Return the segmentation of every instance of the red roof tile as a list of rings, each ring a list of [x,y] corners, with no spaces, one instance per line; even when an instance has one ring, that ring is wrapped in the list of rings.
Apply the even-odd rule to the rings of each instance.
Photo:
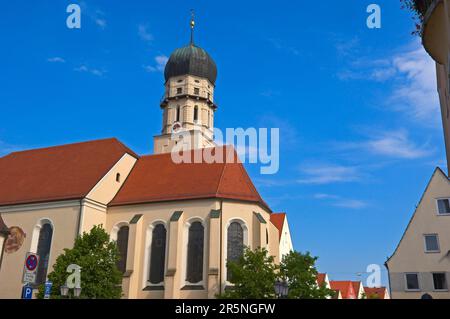
[[[286,215],[286,213],[272,213],[270,217],[270,220],[274,226],[278,229],[279,233],[279,238],[281,238],[283,229],[284,222]]]
[[[58,146],[11,153],[0,159],[0,205],[9,205],[83,198],[116,163],[126,152],[138,158],[136,154],[116,139],[99,140]]]
[[[356,299],[357,297],[356,293],[354,290],[353,285],[351,281],[330,281],[330,285],[332,290],[338,290],[341,292],[343,300],[344,299]]]
[[[359,293],[361,285],[362,285],[360,281],[352,281],[353,289],[357,297],[359,297]]]
[[[325,282],[326,277],[326,273],[318,273],[317,276],[317,283],[320,288]]]
[[[236,153],[232,150],[236,160],[232,162],[218,163],[208,163],[204,162],[196,163],[176,163],[172,160],[171,153],[144,156],[139,159],[134,168],[119,192],[110,204],[113,206],[178,200],[212,198],[220,198],[247,201],[257,203],[269,209],[255,188],[243,165],[237,159]],[[189,151],[192,158],[204,150]],[[227,147],[217,147],[207,151],[213,153]]]
[[[364,287],[364,291],[367,298],[374,298],[376,297],[380,299],[385,299],[386,295],[386,287],[382,287],[374,288]]]

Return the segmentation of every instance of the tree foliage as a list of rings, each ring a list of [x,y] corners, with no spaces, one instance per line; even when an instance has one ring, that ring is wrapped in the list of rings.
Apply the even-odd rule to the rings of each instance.
[[[274,263],[274,256],[268,256],[268,251],[264,248],[259,248],[253,251],[248,248],[244,248],[244,253],[238,262],[228,262],[227,265],[229,268],[231,275],[231,279],[228,280],[233,284],[232,288],[226,290],[224,294],[220,296],[221,298],[234,299],[270,299],[275,297],[275,293],[274,284],[277,278],[277,267]]]
[[[291,252],[284,257],[280,265],[275,265],[273,256],[269,256],[267,250],[259,248],[253,251],[246,247],[243,255],[238,262],[228,262],[227,265],[231,274],[229,281],[232,285],[226,289],[225,293],[219,296],[220,298],[241,299],[268,299],[276,297],[274,285],[277,280],[282,280],[287,282],[289,287],[289,292],[287,297],[293,299],[322,299],[333,296],[334,292],[324,286],[319,287],[317,284],[317,271],[315,267],[316,257],[312,257],[309,253],[303,254],[296,252]]]
[[[323,285],[319,287],[317,283],[317,277],[318,273],[315,267],[315,264],[318,258],[311,256],[309,252],[302,254],[300,252],[292,251],[284,257],[280,266],[280,277],[287,282],[289,287],[288,298],[293,299],[324,299],[333,296],[334,292]]]
[[[49,280],[53,283],[51,298],[60,298],[60,287],[66,283],[66,279],[70,274],[66,272],[67,268],[70,264],[75,264],[81,267],[81,287],[82,289],[80,298],[101,299],[116,299],[122,297],[122,291],[121,287],[122,275],[118,269],[116,264],[119,258],[119,254],[117,246],[115,242],[111,242],[109,236],[101,226],[94,226],[89,233],[84,233],[76,239],[73,249],[64,249],[64,253],[58,256],[52,272],[48,276]],[[43,298],[44,288],[42,284],[39,288],[38,298]]]

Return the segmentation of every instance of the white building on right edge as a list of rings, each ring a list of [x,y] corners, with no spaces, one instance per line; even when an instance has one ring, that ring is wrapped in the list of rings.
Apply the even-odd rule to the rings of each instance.
[[[450,182],[448,177],[440,168],[436,168],[414,213],[395,251],[385,264],[388,269],[391,297],[395,299],[418,299],[422,298],[449,299],[450,295],[449,289],[450,271]]]

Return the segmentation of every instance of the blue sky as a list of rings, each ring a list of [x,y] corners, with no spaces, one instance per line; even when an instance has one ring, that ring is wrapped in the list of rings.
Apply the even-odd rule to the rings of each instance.
[[[308,1],[152,1],[42,1],[5,2],[0,23],[1,50],[0,95],[1,122],[0,129],[0,155],[15,150],[115,136],[141,154],[152,153],[152,136],[160,133],[161,115],[158,102],[163,94],[163,76],[161,70],[171,51],[189,42],[189,10],[194,7],[197,16],[196,43],[206,49],[216,61],[219,73],[216,90],[216,101],[219,105],[214,124],[221,129],[240,127],[279,127],[281,136],[281,170],[274,176],[261,176],[257,165],[246,165],[260,192],[274,210],[288,212],[295,248],[319,256],[319,270],[329,273],[332,279],[358,279],[357,273],[364,272],[370,263],[382,264],[395,248],[436,165],[446,168],[433,62],[421,48],[419,39],[411,35],[414,26],[409,13],[401,10],[399,1],[388,0]],[[71,3],[82,4],[82,30],[69,30],[66,26],[66,6]],[[366,27],[366,6],[374,2],[382,7],[382,29],[372,31]],[[385,267],[382,280],[387,284]]]

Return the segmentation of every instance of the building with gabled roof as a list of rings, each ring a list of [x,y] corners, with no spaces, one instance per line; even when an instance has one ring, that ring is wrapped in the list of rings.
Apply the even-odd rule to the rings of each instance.
[[[343,299],[358,299],[358,297],[357,292],[355,292],[353,284],[351,281],[330,281],[330,285],[331,289],[335,291],[339,291],[340,295]]]
[[[273,214],[268,204],[263,200],[232,147],[215,145],[213,139],[214,115],[218,107],[213,101],[217,71],[215,63],[206,52],[192,42],[186,47],[175,50],[169,59],[165,74],[165,93],[160,105],[163,122],[161,134],[154,137],[154,155],[140,156],[116,139],[104,139],[11,153],[0,158],[0,215],[0,228],[5,223],[15,230],[8,236],[12,246],[5,252],[0,267],[0,298],[17,298],[21,296],[24,258],[27,252],[36,253],[40,259],[34,288],[45,282],[55,263],[56,259],[65,249],[73,246],[75,238],[101,224],[119,246],[120,258],[117,266],[123,275],[122,286],[124,298],[213,298],[230,285],[226,262],[239,260],[246,245],[252,249],[265,247],[278,263],[281,256],[292,249],[286,214]],[[174,154],[180,156],[202,159],[194,162],[180,162],[174,158]],[[213,154],[216,161],[211,163],[203,158],[206,153]],[[189,137],[189,141],[179,139],[182,132]]]
[[[450,182],[447,176],[440,168],[436,168],[400,240],[391,257],[389,257],[385,264],[388,270],[390,295],[393,299],[420,299],[425,295],[429,295],[436,299],[450,299],[450,293],[448,288],[450,277],[450,237],[449,233],[450,225]]]
[[[277,229],[279,233],[279,251],[280,261],[286,255],[293,250],[293,246],[290,231],[286,213],[272,213],[270,217],[271,222]]]
[[[390,299],[390,297],[388,289],[385,287],[375,287],[371,288],[367,287],[364,287],[364,292],[365,298],[370,299]]]

